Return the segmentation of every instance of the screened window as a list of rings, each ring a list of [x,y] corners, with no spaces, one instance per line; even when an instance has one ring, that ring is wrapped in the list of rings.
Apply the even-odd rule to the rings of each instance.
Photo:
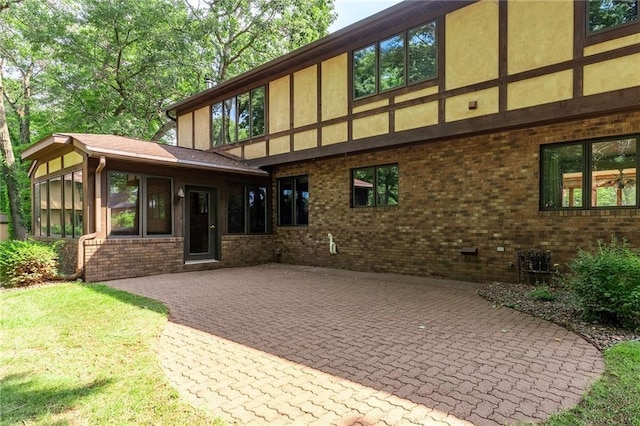
[[[266,99],[264,86],[252,90],[227,99],[225,101],[213,104],[211,108],[211,146],[217,146],[247,140],[251,138],[264,135],[265,131],[265,105]]]
[[[543,147],[541,158],[542,177],[541,184],[542,191],[541,198],[542,209],[550,210],[568,208],[583,209],[598,208],[639,207],[637,181],[639,137],[626,137],[615,139],[590,141]]]
[[[233,184],[228,186],[228,233],[233,234],[258,234],[267,232],[267,188],[262,186],[248,185],[239,185]]]
[[[398,168],[397,164],[389,165],[352,169],[352,207],[364,207],[387,206],[397,205],[399,200],[398,194],[399,190],[398,179]]]
[[[355,99],[364,97],[434,78],[437,76],[437,64],[436,21],[432,21],[357,50],[353,51],[353,94]]]
[[[638,19],[638,0],[589,0],[588,19],[588,27],[591,33],[619,26],[634,21]]]
[[[173,235],[172,182],[171,178],[146,176],[139,174],[123,172],[109,172],[109,190],[108,201],[110,224],[110,235],[117,236],[146,236]]]
[[[283,178],[278,180],[278,224],[282,226],[299,226],[308,224],[309,196],[308,176],[299,176],[295,177]]]
[[[70,238],[77,238],[83,234],[83,204],[82,171],[74,171],[39,182],[34,184],[33,195],[33,221],[34,225],[33,234],[37,236],[48,236]]]
[[[111,235],[140,235],[139,218],[140,212],[139,199],[140,175],[131,173],[115,172],[109,173],[109,193],[108,202],[110,213]]]

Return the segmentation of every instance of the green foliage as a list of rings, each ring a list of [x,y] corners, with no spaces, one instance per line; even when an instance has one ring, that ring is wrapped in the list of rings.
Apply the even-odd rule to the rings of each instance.
[[[549,301],[553,301],[557,299],[557,295],[550,291],[549,286],[539,286],[529,292],[528,295],[531,298],[535,300]]]
[[[579,405],[571,409],[553,416],[543,423],[546,426],[619,425],[640,426],[640,378],[640,342],[630,342],[620,343],[605,351],[604,356],[606,371],[602,378],[596,382],[592,388]]]
[[[33,241],[26,241],[10,240],[0,244],[0,284],[8,287],[19,286],[23,286],[40,283],[52,278],[56,275],[58,264],[58,256],[56,250],[56,245],[49,245]]]
[[[609,246],[599,242],[597,250],[593,253],[581,250],[577,258],[570,266],[576,275],[568,282],[578,297],[585,312],[588,317],[614,321],[631,328],[640,328],[640,256],[632,251],[623,243],[618,243],[614,238]]]

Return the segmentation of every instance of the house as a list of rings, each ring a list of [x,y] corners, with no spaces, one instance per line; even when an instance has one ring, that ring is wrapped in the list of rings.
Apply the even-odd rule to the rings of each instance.
[[[640,24],[637,1],[431,1],[406,1],[253,70],[168,107],[168,114],[177,120],[177,148],[110,136],[61,134],[39,141],[22,155],[33,162],[35,236],[65,238],[70,248],[67,257],[89,281],[149,274],[260,263],[272,261],[369,271],[438,276],[477,281],[517,279],[518,250],[551,251],[553,263],[567,264],[581,247],[616,236],[640,248],[640,197],[637,177],[640,136]]]

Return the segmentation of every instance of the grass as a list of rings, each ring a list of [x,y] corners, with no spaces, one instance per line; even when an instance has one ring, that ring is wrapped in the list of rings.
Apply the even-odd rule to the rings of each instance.
[[[604,351],[604,358],[606,370],[602,378],[597,381],[579,405],[571,409],[553,416],[543,424],[547,426],[602,425],[617,425],[640,426],[640,341],[633,341],[618,344]]]
[[[153,348],[167,318],[167,310],[162,304],[101,285],[82,285],[71,283],[24,290],[0,293],[0,425],[83,425],[122,424],[155,425],[163,424],[222,425],[220,421],[211,418],[180,400],[176,392],[169,384],[160,366]]]

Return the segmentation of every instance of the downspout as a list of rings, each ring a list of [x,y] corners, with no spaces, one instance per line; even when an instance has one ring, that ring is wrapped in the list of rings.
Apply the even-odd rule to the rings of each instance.
[[[105,156],[101,156],[95,172],[95,189],[94,193],[95,203],[95,210],[94,214],[95,218],[95,232],[83,235],[78,239],[77,250],[77,264],[75,273],[71,275],[61,276],[56,277],[56,279],[63,280],[67,280],[71,281],[76,280],[84,275],[84,242],[96,238],[101,227],[101,197],[102,199],[101,173],[106,165],[106,160]]]

